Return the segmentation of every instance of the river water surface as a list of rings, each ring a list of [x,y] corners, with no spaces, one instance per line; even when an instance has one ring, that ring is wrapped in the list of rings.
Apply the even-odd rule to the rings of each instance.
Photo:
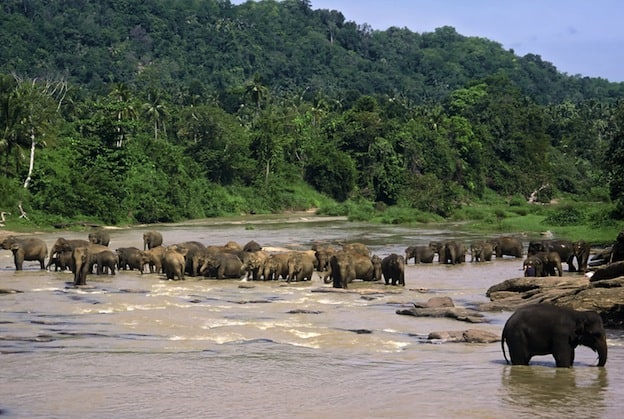
[[[427,341],[431,331],[454,331],[478,328],[499,334],[510,313],[485,313],[489,323],[474,325],[453,320],[396,315],[396,310],[435,296],[450,296],[457,306],[472,307],[487,300],[484,292],[493,284],[522,275],[521,260],[505,258],[482,264],[442,265],[407,265],[405,288],[355,282],[351,292],[318,292],[327,287],[316,276],[312,282],[298,283],[196,279],[168,282],[157,275],[125,270],[114,276],[87,276],[88,288],[71,288],[72,274],[40,271],[36,263],[25,262],[24,272],[15,272],[10,251],[0,251],[0,288],[18,290],[22,293],[0,295],[0,412],[9,417],[107,418],[180,417],[248,418],[497,417],[621,417],[624,394],[624,337],[620,331],[608,330],[609,357],[605,368],[596,368],[597,357],[589,348],[577,347],[574,369],[555,369],[552,356],[535,357],[530,367],[506,366],[498,343],[474,344]],[[252,239],[267,247],[309,250],[313,242],[359,241],[382,257],[394,252],[402,254],[407,246],[453,237],[468,243],[477,237],[462,231],[461,226],[417,228],[350,223],[339,219],[318,220],[308,217],[282,219],[249,218],[234,222],[217,220],[150,227],[162,231],[166,244],[192,240],[221,245],[233,239],[242,245]],[[111,247],[142,246],[142,233],[149,228],[111,230]],[[84,231],[40,235],[50,247],[58,237],[87,238]]]

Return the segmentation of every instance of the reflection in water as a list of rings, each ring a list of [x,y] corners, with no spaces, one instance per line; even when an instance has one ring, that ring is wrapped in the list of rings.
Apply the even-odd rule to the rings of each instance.
[[[605,409],[604,395],[608,387],[607,368],[582,367],[576,368],[554,368],[550,366],[516,366],[506,365],[502,371],[502,378],[503,390],[502,400],[516,411],[533,415],[550,417],[555,416],[562,417],[567,414],[577,417],[602,417]]]

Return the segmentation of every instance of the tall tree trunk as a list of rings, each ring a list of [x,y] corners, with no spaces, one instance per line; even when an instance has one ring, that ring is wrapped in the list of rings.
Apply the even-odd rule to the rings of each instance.
[[[34,165],[35,151],[36,143],[36,139],[34,131],[34,127],[31,127],[30,137],[31,141],[30,157],[28,174],[23,186],[26,190],[27,189],[31,180],[31,176],[33,171]]]

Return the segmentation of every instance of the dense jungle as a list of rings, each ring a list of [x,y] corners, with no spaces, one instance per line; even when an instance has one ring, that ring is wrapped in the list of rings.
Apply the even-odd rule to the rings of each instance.
[[[606,229],[610,238],[624,225],[624,83],[561,73],[554,65],[531,53],[520,57],[494,40],[463,36],[447,25],[425,34],[397,27],[373,31],[366,23],[347,21],[339,10],[312,10],[309,0],[259,1],[235,5],[226,0],[155,0],[143,3],[118,0],[5,0],[0,6],[0,209],[4,225],[17,229],[77,223],[118,224],[169,222],[219,216],[317,209],[318,214],[348,216],[352,219],[400,223],[477,219],[480,228],[512,229],[515,218],[528,220],[520,228],[583,227],[570,235]]]

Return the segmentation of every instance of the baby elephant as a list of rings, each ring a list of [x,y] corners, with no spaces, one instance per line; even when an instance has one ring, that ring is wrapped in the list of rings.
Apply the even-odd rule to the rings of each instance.
[[[595,311],[579,311],[564,307],[560,307],[545,303],[525,306],[515,311],[507,321],[502,332],[501,346],[505,360],[509,363],[505,351],[504,345],[507,341],[512,365],[528,365],[531,358],[536,355],[544,355],[553,354],[557,367],[571,367],[574,361],[575,349],[578,345],[586,346],[598,353],[598,366],[604,366],[607,360],[607,345],[605,332],[601,318]]]
[[[400,285],[405,286],[405,260],[403,256],[393,253],[390,255],[385,257],[381,262],[381,268],[384,279],[386,285],[392,284],[393,285]]]

